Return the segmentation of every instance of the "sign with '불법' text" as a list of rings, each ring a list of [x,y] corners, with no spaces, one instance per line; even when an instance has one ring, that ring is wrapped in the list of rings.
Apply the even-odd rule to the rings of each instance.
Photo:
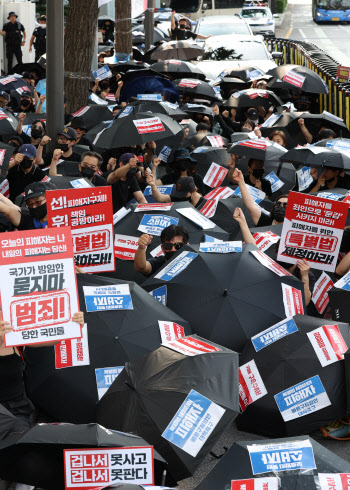
[[[4,336],[5,347],[23,345],[38,344],[42,343],[82,337],[81,326],[72,321],[73,314],[79,311],[79,307],[70,228],[58,229],[46,229],[1,233],[0,240],[1,308],[3,319],[10,322],[14,330]]]
[[[71,225],[76,266],[83,268],[84,272],[102,272],[115,270],[114,253],[114,235],[113,222],[112,191],[110,187],[94,187],[74,189],[64,189],[47,191],[46,195],[48,215],[48,224],[50,228],[58,228]]]
[[[70,490],[79,488],[81,490],[90,490],[94,488],[102,488],[113,484],[128,483],[152,485],[154,483],[153,450],[153,446],[145,446],[143,447],[103,448],[81,449],[64,449],[64,456],[65,482],[65,489]]]
[[[118,284],[120,285],[92,286],[83,286],[84,293],[87,312],[114,310],[126,310],[124,309],[132,310],[133,306],[131,297],[129,284]]]
[[[191,456],[196,457],[210,436],[224,414],[226,410],[194,390],[192,389],[161,436]]]

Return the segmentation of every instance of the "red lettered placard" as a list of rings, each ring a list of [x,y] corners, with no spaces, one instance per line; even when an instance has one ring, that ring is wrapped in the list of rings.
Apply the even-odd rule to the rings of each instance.
[[[65,489],[70,490],[79,488],[81,490],[91,490],[95,488],[103,488],[112,484],[120,484],[125,483],[143,485],[154,485],[153,446],[142,447],[104,448],[82,449],[64,450],[65,482]]]
[[[2,233],[0,237],[1,305],[4,320],[9,321],[14,330],[4,336],[5,346],[26,345],[43,343],[72,338],[78,338],[82,337],[81,326],[71,321],[73,314],[79,311],[79,305],[70,228],[65,227],[59,230],[55,229],[45,229],[6,233]]]
[[[111,187],[88,187],[90,188],[69,189],[48,191],[46,195],[49,227],[58,228],[71,225],[75,258],[75,264],[87,272],[115,271],[114,252],[114,240],[112,194]]]
[[[348,205],[345,203],[310,195],[294,192],[290,192],[282,232],[278,254],[278,260],[294,264],[298,260],[305,259],[310,263],[313,268],[334,272],[345,225],[348,209]]]

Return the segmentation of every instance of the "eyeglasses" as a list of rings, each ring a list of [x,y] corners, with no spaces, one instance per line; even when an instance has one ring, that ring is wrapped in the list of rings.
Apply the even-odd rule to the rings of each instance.
[[[162,247],[163,247],[165,251],[171,251],[173,247],[174,247],[176,251],[180,250],[184,244],[183,242],[179,242],[173,243],[168,242],[166,243],[162,243]]]
[[[288,203],[287,202],[283,202],[277,201],[276,203],[275,201],[275,206],[276,208],[281,207],[282,207],[286,208]]]
[[[46,198],[42,198],[42,199],[39,198],[32,201],[26,203],[27,208],[34,208],[40,206],[45,202],[46,202]]]
[[[98,166],[94,164],[90,164],[86,163],[82,162],[84,163],[81,163],[81,167],[86,168],[90,168],[94,170],[97,170]]]

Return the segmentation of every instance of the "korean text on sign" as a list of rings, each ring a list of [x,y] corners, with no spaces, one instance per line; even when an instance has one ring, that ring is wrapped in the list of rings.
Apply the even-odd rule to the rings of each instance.
[[[111,187],[94,187],[88,188],[70,189],[47,191],[48,224],[50,228],[59,228],[63,226],[71,226],[72,230],[73,243],[76,265],[83,268],[85,272],[98,272],[111,271],[115,270],[114,253],[114,240],[112,194]]]
[[[4,319],[8,320],[13,327],[13,331],[5,335],[5,343],[6,347],[17,345],[28,345],[72,338],[81,338],[81,326],[71,321],[73,314],[79,311],[79,307],[74,264],[71,233],[69,228],[64,228],[59,230],[47,229],[2,233],[0,238],[1,300],[1,308]]]

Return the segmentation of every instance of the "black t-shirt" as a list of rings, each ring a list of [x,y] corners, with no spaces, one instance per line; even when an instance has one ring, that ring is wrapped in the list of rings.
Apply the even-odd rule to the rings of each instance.
[[[80,163],[81,161],[81,155],[73,151],[71,155],[69,157],[65,157],[62,155],[59,160],[69,161],[78,162]],[[46,167],[50,166],[53,156],[53,152],[48,152],[44,157],[43,155],[44,165],[42,166]]]
[[[180,29],[177,27],[174,28],[176,29],[172,29],[171,32],[171,40],[175,40],[180,41],[190,39],[195,39],[197,38],[197,34],[195,34],[188,29]]]
[[[162,256],[156,257],[148,259],[148,261],[150,264],[152,268],[152,270],[151,274],[153,274],[165,264],[166,260],[164,255]]]
[[[32,184],[30,183],[41,181],[47,175],[40,168],[34,165],[30,172],[26,174],[22,171],[18,164],[9,170],[7,177],[9,184],[10,200],[15,202],[16,197],[22,193],[27,185]]]
[[[261,191],[265,193],[267,197],[270,197],[272,193],[271,184],[270,182],[263,178],[261,180]],[[248,174],[244,178],[245,183],[253,187],[255,187],[251,182]]]
[[[113,211],[114,213],[120,209],[128,203],[134,197],[133,194],[134,192],[141,191],[137,180],[135,176],[127,176],[126,180],[124,181],[120,179],[112,185],[112,189]]]
[[[35,227],[33,219],[30,215],[29,212],[22,209],[21,212],[21,219],[20,223],[16,228],[21,231],[22,230],[30,230],[35,229]]]
[[[5,40],[6,44],[8,42],[15,45],[19,45],[22,41],[22,32],[26,31],[25,30],[24,27],[21,23],[16,21],[15,23],[8,22],[3,25],[3,29],[2,30],[6,32]]]
[[[95,174],[92,178],[92,184],[96,186],[109,186],[109,185],[106,179],[99,175]]]
[[[163,185],[169,185],[176,184],[176,183],[178,179],[175,175],[174,173],[170,172],[161,177],[160,179]],[[190,176],[194,178],[194,182],[200,194],[205,194],[205,190],[204,186],[203,179],[199,174],[195,173]]]
[[[266,215],[265,213],[261,212],[261,215],[256,225],[256,227],[260,227],[269,226],[273,223],[273,220],[270,215]]]

